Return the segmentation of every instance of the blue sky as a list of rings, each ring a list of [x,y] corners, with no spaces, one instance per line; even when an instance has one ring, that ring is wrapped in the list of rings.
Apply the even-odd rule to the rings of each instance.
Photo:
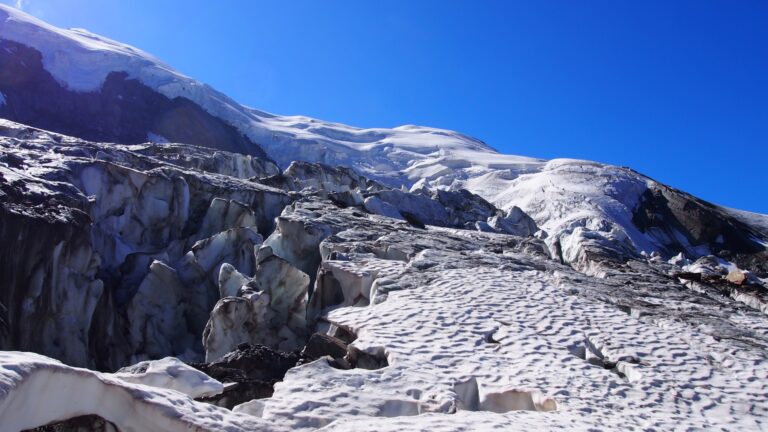
[[[182,72],[208,83],[246,105],[281,114],[299,114],[366,127],[389,127],[405,124],[419,124],[461,131],[480,138],[502,152],[546,158],[563,157],[581,158],[628,166],[654,178],[719,204],[768,214],[768,2],[762,0],[592,1],[330,1],[312,1],[26,0],[23,9],[58,26],[85,28],[151,52]]]

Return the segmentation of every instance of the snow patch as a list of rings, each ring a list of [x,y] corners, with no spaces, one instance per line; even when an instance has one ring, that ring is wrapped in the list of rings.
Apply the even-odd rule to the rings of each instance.
[[[116,375],[102,373],[71,367],[37,354],[0,351],[0,416],[3,420],[3,430],[25,430],[87,414],[97,415],[114,424],[121,430],[132,431],[153,430],[176,431],[201,430],[226,430],[235,431],[258,430],[276,430],[280,427],[265,423],[255,417],[231,412],[226,409],[195,401],[185,394],[173,390],[127,382]],[[169,373],[174,368],[159,367]],[[35,406],[43,407],[39,409],[29,408]],[[160,384],[152,378],[153,384]]]

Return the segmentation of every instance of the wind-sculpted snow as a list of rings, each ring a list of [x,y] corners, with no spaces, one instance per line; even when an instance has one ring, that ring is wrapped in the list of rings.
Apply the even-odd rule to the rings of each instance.
[[[281,217],[336,233],[320,243],[322,262],[311,306],[319,325],[333,335],[339,325],[357,334],[349,349],[386,358],[386,366],[370,370],[360,369],[344,370],[323,359],[290,370],[271,398],[239,409],[275,422],[291,417],[291,427],[380,430],[409,429],[477,430],[486,428],[531,429],[586,429],[597,426],[616,429],[731,428],[762,428],[768,411],[764,380],[768,375],[768,322],[764,315],[710,289],[692,290],[674,275],[683,268],[657,261],[633,260],[624,265],[603,264],[604,278],[588,277],[550,259],[541,240],[442,228],[414,229],[408,224],[319,203],[301,201]]]

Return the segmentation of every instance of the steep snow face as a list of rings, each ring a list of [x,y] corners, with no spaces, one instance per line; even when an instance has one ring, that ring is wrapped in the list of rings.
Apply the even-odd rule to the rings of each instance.
[[[168,82],[170,74],[181,76],[159,60],[140,50],[94,34],[82,29],[62,29],[55,27],[11,7],[3,5],[0,8],[0,17],[3,39],[15,41],[32,47],[41,52],[47,70],[58,80],[72,90],[84,92],[97,90],[102,84],[109,73],[116,71],[130,72],[131,76],[158,87]]]
[[[65,30],[54,27],[12,8],[0,5],[0,39],[16,42],[40,51],[45,69],[59,82],[71,90],[82,92],[98,91],[112,72],[122,72],[171,99],[181,97],[190,100],[211,114],[234,126],[254,142],[268,149],[272,157],[285,166],[293,160],[299,159],[352,166],[370,177],[385,177],[397,182],[401,175],[392,173],[407,167],[411,161],[446,151],[475,151],[494,153],[492,149],[480,141],[455,132],[418,126],[403,126],[393,129],[360,129],[299,116],[276,116],[243,106],[203,84],[177,72],[150,55],[132,47],[101,37],[80,29]]]

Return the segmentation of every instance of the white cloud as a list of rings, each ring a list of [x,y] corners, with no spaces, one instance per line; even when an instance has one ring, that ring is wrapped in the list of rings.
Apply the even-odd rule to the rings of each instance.
[[[18,9],[23,10],[27,6],[28,2],[27,0],[15,0],[14,6]]]

